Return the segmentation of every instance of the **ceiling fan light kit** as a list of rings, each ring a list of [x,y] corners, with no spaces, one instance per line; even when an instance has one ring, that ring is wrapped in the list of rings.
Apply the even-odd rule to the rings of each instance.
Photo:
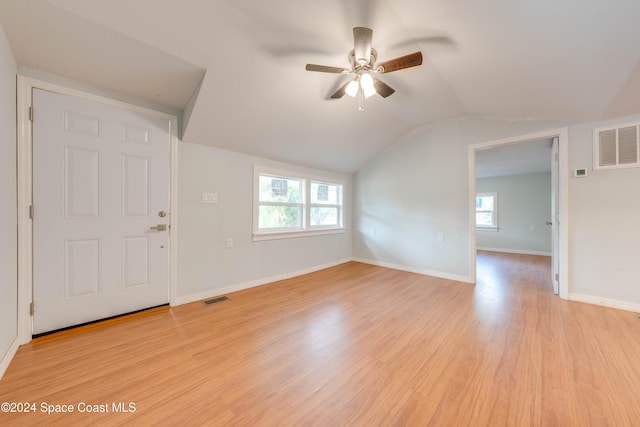
[[[351,80],[347,85],[346,89],[345,90],[346,94],[352,97],[356,96],[359,90],[359,85],[357,80]]]
[[[377,93],[385,99],[396,91],[382,81],[372,76],[372,73],[383,74],[407,68],[418,66],[422,64],[422,55],[420,51],[376,64],[377,56],[377,51],[371,47],[373,30],[363,27],[353,27],[354,48],[348,55],[351,68],[346,68],[311,64],[307,64],[305,68],[308,71],[354,75],[354,78],[343,85],[331,95],[332,100],[341,98],[346,94],[352,97],[359,96],[359,110],[364,112],[363,101]]]

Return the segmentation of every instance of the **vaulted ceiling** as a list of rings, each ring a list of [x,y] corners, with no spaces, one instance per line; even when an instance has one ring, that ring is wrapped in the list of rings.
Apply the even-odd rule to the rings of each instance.
[[[0,21],[20,66],[49,73],[184,113],[183,140],[314,167],[350,173],[362,166],[367,160],[417,127],[460,116],[477,115],[515,119],[593,120],[640,113],[640,2],[633,0],[488,0],[480,1],[424,0],[270,0],[0,0]],[[397,91],[387,99],[376,96],[365,100],[365,112],[359,112],[355,98],[327,99],[348,77],[304,71],[306,62],[348,67],[347,53],[353,48],[352,29],[355,25],[373,28],[373,44],[381,61],[421,49],[425,58],[422,66],[380,76]]]

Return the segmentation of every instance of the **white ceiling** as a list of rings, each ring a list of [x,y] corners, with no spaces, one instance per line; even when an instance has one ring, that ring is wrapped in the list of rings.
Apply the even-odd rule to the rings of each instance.
[[[528,141],[504,145],[477,151],[476,154],[476,178],[483,178],[501,176],[523,175],[528,174],[551,172],[551,168],[552,138],[538,140]]]
[[[183,140],[338,172],[354,172],[370,158],[418,126],[459,116],[478,115],[515,119],[590,120],[640,113],[640,24],[640,2],[633,0],[485,0],[480,2],[441,0],[279,0],[260,2],[249,0],[0,0],[0,21],[20,65],[65,77],[168,108],[186,111]],[[390,98],[367,98],[364,112],[358,112],[354,98],[326,99],[345,80],[339,75],[305,72],[306,62],[347,67],[347,52],[353,48],[352,31],[353,26],[373,27],[373,44],[382,60],[421,50],[425,56],[424,65],[380,77],[397,91]]]

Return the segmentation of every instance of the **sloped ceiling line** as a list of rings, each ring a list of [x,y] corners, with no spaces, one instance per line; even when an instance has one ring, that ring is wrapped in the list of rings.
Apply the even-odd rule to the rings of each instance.
[[[184,111],[183,140],[338,172],[353,173],[368,160],[416,128],[454,118],[471,115],[499,117],[503,119],[594,120],[640,112],[640,102],[634,94],[640,90],[640,27],[636,22],[640,12],[640,2],[625,2],[614,7],[608,0],[525,1],[453,2],[446,0],[409,0],[343,1],[284,0],[279,2],[256,2],[252,0],[134,0],[4,0],[0,2],[0,22],[20,65]],[[390,98],[372,97],[361,114],[351,100],[327,101],[326,96],[336,84],[336,77],[304,72],[304,63],[347,65],[346,54],[352,47],[351,27],[368,26],[374,29],[374,44],[382,60],[422,49],[425,65],[385,76],[385,81],[397,90]]]

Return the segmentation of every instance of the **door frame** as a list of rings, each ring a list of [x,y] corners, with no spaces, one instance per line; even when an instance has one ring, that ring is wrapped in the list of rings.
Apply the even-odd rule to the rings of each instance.
[[[558,175],[559,183],[559,217],[557,222],[559,229],[559,253],[557,254],[559,262],[559,296],[564,299],[568,299],[568,219],[569,215],[568,206],[568,128],[560,128],[546,131],[495,140],[469,145],[468,150],[469,200],[470,260],[469,270],[471,278],[474,284],[476,280],[476,240],[475,205],[476,183],[476,152],[480,150],[527,141],[557,137],[559,146],[559,171]]]
[[[179,120],[178,116],[139,106],[83,91],[21,75],[17,75],[17,157],[18,193],[17,197],[18,209],[18,330],[18,339],[21,345],[31,341],[33,329],[33,316],[31,312],[31,304],[33,300],[33,230],[30,209],[33,199],[33,171],[32,158],[33,152],[32,125],[30,117],[33,89],[40,89],[102,103],[115,107],[170,120],[170,219],[169,240],[170,244],[169,265],[169,302],[172,307],[177,304],[177,231],[178,217],[177,195],[178,140]]]

